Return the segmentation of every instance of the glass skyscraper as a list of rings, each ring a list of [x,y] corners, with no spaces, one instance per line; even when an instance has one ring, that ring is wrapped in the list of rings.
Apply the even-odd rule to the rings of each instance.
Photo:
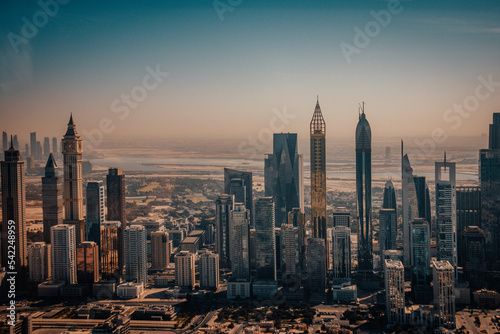
[[[276,268],[276,254],[275,231],[275,224],[274,215],[275,209],[273,199],[270,197],[261,197],[255,203],[255,217],[256,259],[256,280],[270,280],[275,281],[277,277]]]
[[[227,168],[224,168],[224,193],[234,195],[234,202],[244,204],[246,208],[250,213],[251,225],[253,225],[253,188],[252,173],[250,172],[241,171]]]
[[[220,268],[229,269],[231,268],[230,255],[230,248],[229,233],[231,217],[231,213],[234,209],[234,195],[222,194],[215,200],[215,222],[216,226],[215,247],[216,253],[219,254]]]
[[[96,181],[94,182],[88,182],[86,190],[86,240],[95,242],[100,247],[100,225],[104,222],[105,218],[105,209],[104,186],[102,181]]]

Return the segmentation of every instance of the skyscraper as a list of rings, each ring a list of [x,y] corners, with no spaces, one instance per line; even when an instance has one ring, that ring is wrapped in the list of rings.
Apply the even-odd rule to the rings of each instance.
[[[307,239],[305,223],[306,223],[305,218],[305,214],[299,208],[295,208],[288,213],[288,224],[298,228],[298,240],[299,260],[299,264],[301,269],[306,269],[306,239]]]
[[[206,250],[201,253],[199,257],[200,273],[200,287],[205,289],[216,288],[219,286],[219,255],[211,252],[210,250]]]
[[[379,221],[380,232],[379,234],[380,252],[382,255],[385,250],[396,249],[397,225],[397,221],[396,210],[392,208],[388,209],[380,209],[379,214]]]
[[[122,273],[120,270],[118,260],[118,243],[119,233],[122,224],[118,221],[106,221],[101,224],[100,231],[101,229],[100,236],[101,269],[102,278],[106,280],[119,280]]]
[[[63,281],[67,284],[77,284],[77,275],[76,258],[75,225],[65,224],[60,224],[51,227],[51,248],[52,280],[55,281]]]
[[[125,227],[125,273],[127,281],[131,281],[133,282],[147,284],[147,266],[146,243],[146,229],[141,225],[133,225]]]
[[[498,113],[493,113],[493,123],[489,125],[489,149],[500,149],[500,113],[496,112]]]
[[[37,147],[36,132],[31,132],[30,135],[30,140],[31,156],[35,159],[37,159]]]
[[[105,205],[104,186],[102,181],[93,181],[87,183],[86,194],[86,240],[95,242],[100,247],[100,231],[101,225],[105,219]]]
[[[455,306],[454,283],[454,267],[447,261],[432,261],[433,275],[434,305],[437,311],[438,317],[438,325],[450,328],[455,328]]]
[[[229,233],[231,217],[231,213],[234,209],[234,195],[222,194],[215,200],[215,213],[216,235],[215,240],[216,244],[215,251],[219,254],[220,268],[229,269],[231,268],[230,257],[230,248]]]
[[[7,133],[4,130],[2,133],[2,137],[3,151],[7,150],[9,148],[8,137]]]
[[[10,148],[4,152],[5,161],[0,162],[1,179],[2,201],[2,221],[0,235],[1,233],[1,252],[2,266],[9,271],[23,271],[27,265],[27,248],[26,209],[25,176],[24,162],[21,159],[19,150],[14,149],[12,142]],[[9,259],[9,245],[13,245],[9,241],[9,236],[12,235],[9,230],[15,231],[15,268],[8,267]],[[11,227],[14,226],[15,230]]]
[[[383,203],[382,208],[385,209],[393,209],[397,210],[396,197],[396,195],[394,185],[391,179],[389,179],[386,183],[384,188],[383,197]]]
[[[373,272],[372,236],[372,227],[371,216],[372,212],[371,179],[371,129],[365,115],[364,104],[360,109],[359,121],[357,125],[355,138],[356,142],[356,185],[357,201],[358,223],[358,271],[368,273]]]
[[[175,255],[175,267],[176,285],[179,287],[184,287],[193,288],[195,284],[195,254],[187,251],[181,251]]]
[[[75,226],[76,245],[85,240],[85,224],[83,208],[83,190],[82,167],[82,157],[83,149],[82,140],[76,130],[76,126],[71,115],[68,125],[68,129],[62,140],[64,165],[64,199],[65,215],[64,224],[70,224]]]
[[[28,248],[28,259],[29,277],[30,281],[37,282],[41,282],[47,280],[51,275],[51,257],[50,244],[46,244],[45,242],[33,242]]]
[[[426,177],[420,176],[414,176],[414,180],[417,199],[418,207],[418,218],[424,218],[425,221],[430,222],[432,218],[431,215],[431,211],[430,194],[427,182]]]
[[[276,269],[276,254],[275,233],[274,229],[275,225],[275,221],[274,217],[275,209],[273,199],[272,197],[261,197],[255,203],[255,219],[256,241],[256,279],[261,280],[267,280],[276,281],[277,276]]]
[[[45,175],[42,179],[42,190],[43,212],[43,226],[44,240],[46,244],[50,244],[51,237],[51,233],[50,231],[51,227],[63,223],[63,190],[62,183],[60,182],[57,170],[58,168],[54,156],[50,153],[45,169]]]
[[[468,186],[466,187],[456,187],[456,214],[457,236],[457,256],[458,266],[464,267],[464,259],[465,257],[463,243],[463,235],[464,229],[470,226],[481,226],[482,221],[481,220],[482,211],[481,206],[481,187],[472,187]]]
[[[286,276],[291,277],[298,274],[300,271],[300,255],[299,250],[300,246],[299,241],[299,229],[290,224],[283,224],[280,231],[281,235],[280,239],[281,255],[281,270]]]
[[[464,272],[465,280],[468,281],[472,292],[484,288],[484,276],[486,268],[485,253],[485,234],[483,230],[476,226],[467,226],[463,232],[463,240],[462,244],[464,249],[462,253],[464,257]]]
[[[346,279],[351,277],[351,228],[343,226],[340,226],[332,228],[332,252],[333,274],[333,279]]]
[[[121,168],[110,168],[106,177],[107,189],[107,211],[108,209],[107,219],[111,221],[119,221],[122,223],[121,228],[119,231],[118,246],[119,263],[120,271],[122,271],[125,264],[125,256],[124,252],[125,248],[125,229],[127,222],[125,212],[126,205],[125,203],[126,195],[125,176],[123,173]]]
[[[415,299],[414,301],[418,303],[426,303],[431,295],[430,291],[428,291],[430,274],[430,243],[431,239],[429,223],[422,218],[417,218],[410,223],[411,236],[410,243],[411,255],[412,292]]]
[[[249,246],[250,217],[250,213],[243,204],[238,203],[234,205],[234,209],[231,214],[229,229],[230,260],[232,272],[232,278],[248,280],[250,279],[250,269]]]
[[[58,149],[58,142],[57,137],[53,137],[52,140],[52,152],[54,155],[58,155],[59,154]]]
[[[169,236],[168,232],[164,231],[155,231],[151,233],[151,265],[152,269],[159,270],[166,270],[170,262],[170,245]]]
[[[44,137],[43,153],[43,157],[45,158],[49,158],[48,157],[51,152],[50,151],[50,141],[49,137]]]
[[[318,99],[310,125],[310,147],[311,191],[311,217],[313,236],[315,238],[322,238],[326,240],[327,234],[326,230],[327,226],[326,205],[326,124],[323,118]]]
[[[226,168],[224,168],[224,193],[234,195],[234,203],[243,203],[246,208],[250,212],[251,226],[253,225],[253,188],[252,173]]]
[[[447,162],[445,157],[445,162],[435,162],[436,200],[436,213],[437,237],[438,259],[442,261],[448,261],[456,271],[457,261],[456,238],[456,170],[455,163]]]
[[[273,136],[273,154],[268,154],[265,160],[265,168],[264,172],[265,182],[265,196],[272,197],[275,204],[275,219],[276,227],[280,227],[282,223],[287,223],[287,214],[294,208],[300,208],[303,212],[304,208],[303,163],[303,156],[298,154],[297,133],[275,133]]]
[[[386,259],[384,265],[385,271],[384,275],[385,279],[386,311],[387,318],[389,324],[404,324],[405,322],[404,277],[404,267],[401,261]]]
[[[321,238],[309,238],[307,246],[307,272],[308,276],[307,281],[307,287],[309,292],[314,295],[318,295],[323,296],[325,292],[326,284],[326,253],[325,240]]]
[[[99,281],[99,250],[98,246],[95,242],[91,241],[84,241],[78,245],[76,253],[77,271],[77,279],[79,284],[92,284]]]

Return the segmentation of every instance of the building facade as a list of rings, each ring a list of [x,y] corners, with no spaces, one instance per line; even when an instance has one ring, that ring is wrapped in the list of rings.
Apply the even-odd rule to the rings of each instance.
[[[125,228],[125,273],[127,281],[131,282],[147,284],[147,267],[146,242],[146,229],[140,225],[132,225]]]
[[[44,242],[50,245],[50,238],[51,240],[50,231],[51,227],[63,223],[63,188],[57,173],[58,168],[53,154],[50,154],[45,167],[45,175],[42,179],[42,193],[43,225]]]
[[[76,246],[76,226],[72,224],[59,224],[51,228],[51,261],[52,267],[51,269],[53,281],[63,281],[67,284],[77,284]]]
[[[102,181],[95,181],[93,182],[88,182],[86,190],[86,240],[95,242],[100,247],[100,231],[101,225],[105,220],[105,202],[104,185]]]

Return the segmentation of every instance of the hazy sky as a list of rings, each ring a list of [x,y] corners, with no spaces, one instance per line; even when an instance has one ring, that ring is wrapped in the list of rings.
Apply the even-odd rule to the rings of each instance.
[[[434,128],[441,128],[447,136],[486,134],[493,111],[500,111],[500,2],[460,0],[446,1],[366,1],[304,0],[300,1],[218,0],[215,4],[230,10],[218,12],[213,1],[66,1],[57,8],[47,7],[53,16],[45,14],[37,1],[11,1],[0,3],[0,129],[27,138],[29,131],[36,131],[42,136],[62,136],[71,111],[81,134],[99,128],[100,122],[113,129],[104,134],[104,140],[129,136],[149,138],[160,137],[240,138],[262,134],[270,128],[299,133],[300,138],[308,136],[309,124],[318,95],[327,125],[327,135],[333,137],[354,137],[359,102],[365,101],[367,118],[371,124],[373,136],[409,136],[430,137]],[[127,107],[121,96],[133,92],[140,101],[133,107]],[[285,127],[281,119],[275,119],[276,111],[284,112],[291,114]],[[157,69],[170,74],[157,76],[159,84],[148,73]],[[39,25],[36,35],[25,27],[34,23]],[[466,105],[461,115],[453,105]],[[368,35],[369,41],[358,36],[360,31]],[[341,48],[353,52],[347,58]]]

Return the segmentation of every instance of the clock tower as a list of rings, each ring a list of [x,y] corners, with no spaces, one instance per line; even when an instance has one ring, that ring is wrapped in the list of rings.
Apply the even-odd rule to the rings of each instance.
[[[67,131],[62,140],[62,148],[64,167],[64,200],[65,216],[64,223],[67,224],[75,225],[76,239],[76,247],[85,240],[85,223],[83,209],[83,189],[82,166],[82,157],[83,147],[82,140],[76,130],[76,126],[71,115],[68,125]]]

